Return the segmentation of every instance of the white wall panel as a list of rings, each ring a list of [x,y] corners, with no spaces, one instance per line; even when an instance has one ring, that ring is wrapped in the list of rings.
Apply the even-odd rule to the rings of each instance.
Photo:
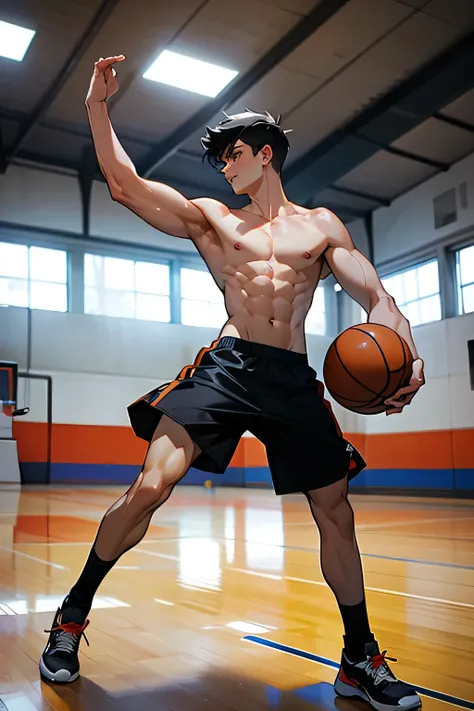
[[[4,175],[0,175],[0,220],[30,226],[76,232],[82,232],[82,217],[79,184],[77,178],[30,169],[12,165]]]
[[[382,207],[374,212],[374,247],[376,264],[394,259],[406,253],[423,248],[440,239],[474,226],[474,153],[456,164],[448,171],[440,173],[398,199],[394,200],[390,207]],[[454,187],[458,193],[459,184],[467,183],[468,205],[467,209],[461,209],[458,201],[458,220],[440,229],[434,229],[433,199],[442,193]]]

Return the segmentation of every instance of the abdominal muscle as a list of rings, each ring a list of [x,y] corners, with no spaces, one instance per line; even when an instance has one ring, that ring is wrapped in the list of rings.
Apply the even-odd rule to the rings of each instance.
[[[270,262],[255,262],[234,267],[229,265],[223,270],[225,278],[225,302],[229,317],[219,336],[231,336],[300,353],[306,353],[306,343],[304,329],[304,323],[321,270],[321,264],[314,264],[309,276],[303,272],[299,272],[284,264],[280,264],[274,259]]]

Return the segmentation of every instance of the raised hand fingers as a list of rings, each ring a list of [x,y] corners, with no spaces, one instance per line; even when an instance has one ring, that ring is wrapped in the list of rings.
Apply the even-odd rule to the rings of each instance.
[[[104,73],[106,81],[110,81],[111,78],[116,78],[117,74],[116,70],[111,66],[108,66]]]
[[[104,58],[102,57],[95,63],[95,67],[100,71],[105,71],[114,64],[121,61],[125,60],[125,55],[117,55],[110,57]]]

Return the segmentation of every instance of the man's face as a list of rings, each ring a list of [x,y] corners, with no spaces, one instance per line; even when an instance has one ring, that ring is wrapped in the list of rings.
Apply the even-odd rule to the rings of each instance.
[[[269,158],[269,146],[265,147],[255,155],[251,147],[238,139],[229,156],[228,147],[223,153],[221,159],[225,166],[220,170],[224,175],[226,180],[230,183],[235,194],[239,195],[248,193],[252,186],[257,186],[262,179],[264,166],[270,161],[271,154]]]

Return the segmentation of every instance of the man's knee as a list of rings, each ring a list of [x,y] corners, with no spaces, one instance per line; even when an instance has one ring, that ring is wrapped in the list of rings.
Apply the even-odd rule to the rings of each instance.
[[[176,462],[170,462],[166,460],[161,464],[154,463],[144,467],[140,475],[140,481],[132,497],[134,502],[140,508],[146,510],[152,509],[163,503],[167,499],[178,482],[182,479],[186,472],[185,466],[177,466]]]
[[[353,512],[347,497],[347,488],[345,482],[336,482],[335,484],[319,489],[305,492],[312,512],[318,524],[332,524],[338,526],[353,526],[354,521],[353,516]]]

